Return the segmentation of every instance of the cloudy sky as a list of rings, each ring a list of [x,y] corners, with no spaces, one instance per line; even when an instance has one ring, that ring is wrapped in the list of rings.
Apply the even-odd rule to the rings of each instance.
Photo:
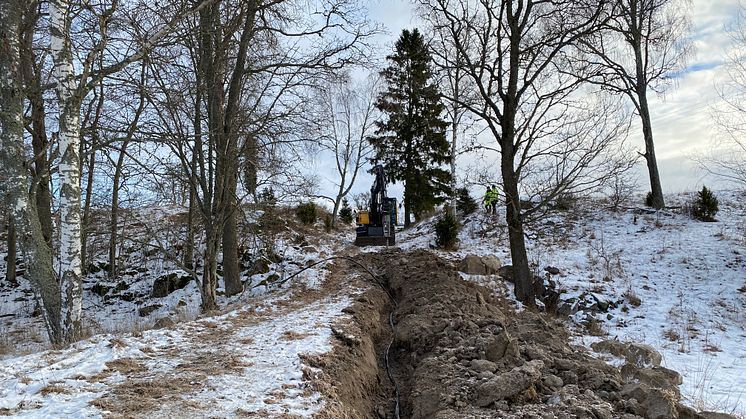
[[[727,187],[704,173],[690,158],[698,152],[708,149],[717,133],[712,123],[712,107],[720,102],[715,87],[725,74],[724,65],[732,44],[727,32],[728,27],[733,25],[738,12],[738,0],[691,0],[688,5],[692,24],[690,36],[695,49],[687,64],[687,69],[661,97],[651,92],[650,101],[657,155],[665,194],[693,190],[705,184],[717,187]],[[388,34],[380,37],[382,56],[391,50],[394,41],[402,29],[419,26],[411,4],[405,0],[373,0],[369,7],[373,19],[386,26]],[[640,151],[645,150],[639,125],[633,126],[630,136],[631,144]],[[639,184],[642,190],[648,188],[645,166],[642,162],[639,166]],[[358,192],[368,190],[371,179],[365,174],[353,191]],[[331,189],[331,180],[322,178],[322,190]]]

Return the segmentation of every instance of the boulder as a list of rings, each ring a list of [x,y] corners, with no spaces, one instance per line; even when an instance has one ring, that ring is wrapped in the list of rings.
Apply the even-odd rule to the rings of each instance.
[[[151,297],[156,298],[160,298],[165,297],[175,291],[186,287],[192,279],[191,276],[184,274],[180,274],[176,272],[173,272],[168,274],[158,277],[154,282],[151,294]]]
[[[484,348],[486,359],[492,362],[497,362],[506,357],[511,358],[517,358],[520,356],[517,342],[513,341],[505,330],[503,330],[485,344]]]
[[[140,317],[146,317],[158,309],[163,306],[160,304],[154,304],[152,305],[151,305],[139,308],[138,313]]]
[[[498,274],[502,265],[500,259],[493,255],[482,256],[472,255],[468,255],[459,263],[459,271],[467,274],[476,275],[493,275]]]
[[[543,362],[539,360],[533,360],[519,367],[514,368],[510,371],[499,375],[492,379],[478,386],[476,390],[476,404],[481,407],[486,407],[497,401],[512,398],[524,392],[541,380],[541,370],[544,366]]]
[[[681,375],[675,371],[664,367],[642,368],[638,368],[630,364],[625,364],[621,369],[621,373],[623,378],[628,381],[635,380],[646,384],[654,388],[659,388],[672,391],[677,394],[679,393],[679,387],[683,382]]]
[[[605,352],[625,359],[627,363],[637,368],[646,368],[659,367],[663,357],[651,346],[639,343],[626,343],[615,340],[606,340],[591,344],[591,348],[598,352]]]
[[[478,373],[484,372],[488,372],[493,373],[497,370],[498,366],[495,363],[488,360],[475,359],[470,362],[471,369]]]

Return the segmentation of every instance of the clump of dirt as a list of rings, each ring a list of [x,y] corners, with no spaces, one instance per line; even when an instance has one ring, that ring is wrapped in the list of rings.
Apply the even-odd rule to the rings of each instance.
[[[516,312],[508,302],[493,299],[488,289],[462,279],[452,264],[426,251],[405,252],[387,251],[369,256],[373,265],[384,275],[389,290],[399,304],[395,309],[395,339],[391,354],[395,378],[401,390],[401,418],[587,418],[591,419],[678,418],[703,418],[699,414],[679,404],[678,386],[680,379],[677,373],[657,366],[626,365],[621,370],[591,356],[586,350],[568,344],[569,333],[560,320],[528,311]],[[359,344],[350,346],[349,358],[340,361],[361,364]],[[381,321],[364,320],[377,311],[371,307],[367,312],[357,311],[356,321],[373,325]],[[393,417],[392,410],[368,410],[368,417]],[[332,371],[349,370],[350,366],[336,365]],[[355,334],[357,343],[368,338]],[[353,381],[339,387],[361,385]],[[366,359],[365,366],[370,370],[372,361]]]

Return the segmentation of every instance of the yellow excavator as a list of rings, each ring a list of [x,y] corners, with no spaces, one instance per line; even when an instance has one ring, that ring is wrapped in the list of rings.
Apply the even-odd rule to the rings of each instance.
[[[357,246],[389,246],[395,244],[395,228],[397,220],[397,202],[396,198],[389,198],[386,194],[386,182],[384,168],[380,165],[376,165],[373,169],[372,173],[376,176],[370,191],[371,195],[368,209],[359,211],[357,217],[356,239],[354,244]]]

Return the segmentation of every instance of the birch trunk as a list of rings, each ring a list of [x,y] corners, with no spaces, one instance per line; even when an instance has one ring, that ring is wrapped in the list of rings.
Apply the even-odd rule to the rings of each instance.
[[[56,83],[56,91],[59,108],[59,147],[61,158],[59,165],[60,181],[60,251],[59,258],[61,285],[64,292],[64,335],[67,342],[75,341],[80,335],[82,308],[81,209],[80,168],[80,133],[79,100],[77,96],[70,38],[70,3],[66,0],[51,0],[49,4],[50,24],[50,49],[53,62],[53,78]]]
[[[51,251],[44,237],[35,205],[29,194],[28,172],[25,166],[26,159],[23,137],[23,109],[24,93],[20,82],[21,78],[18,72],[20,58],[18,34],[21,15],[17,3],[9,0],[0,0],[0,80],[0,196],[5,197],[16,231],[18,240],[28,267],[27,275],[33,286],[36,294],[42,298],[43,315],[51,344],[59,344],[63,342],[60,324],[60,292],[52,265]]]
[[[9,219],[7,231],[8,231],[7,244],[8,249],[6,258],[6,279],[9,284],[14,286],[17,285],[16,269],[17,249],[16,243],[17,244],[14,222]]]

